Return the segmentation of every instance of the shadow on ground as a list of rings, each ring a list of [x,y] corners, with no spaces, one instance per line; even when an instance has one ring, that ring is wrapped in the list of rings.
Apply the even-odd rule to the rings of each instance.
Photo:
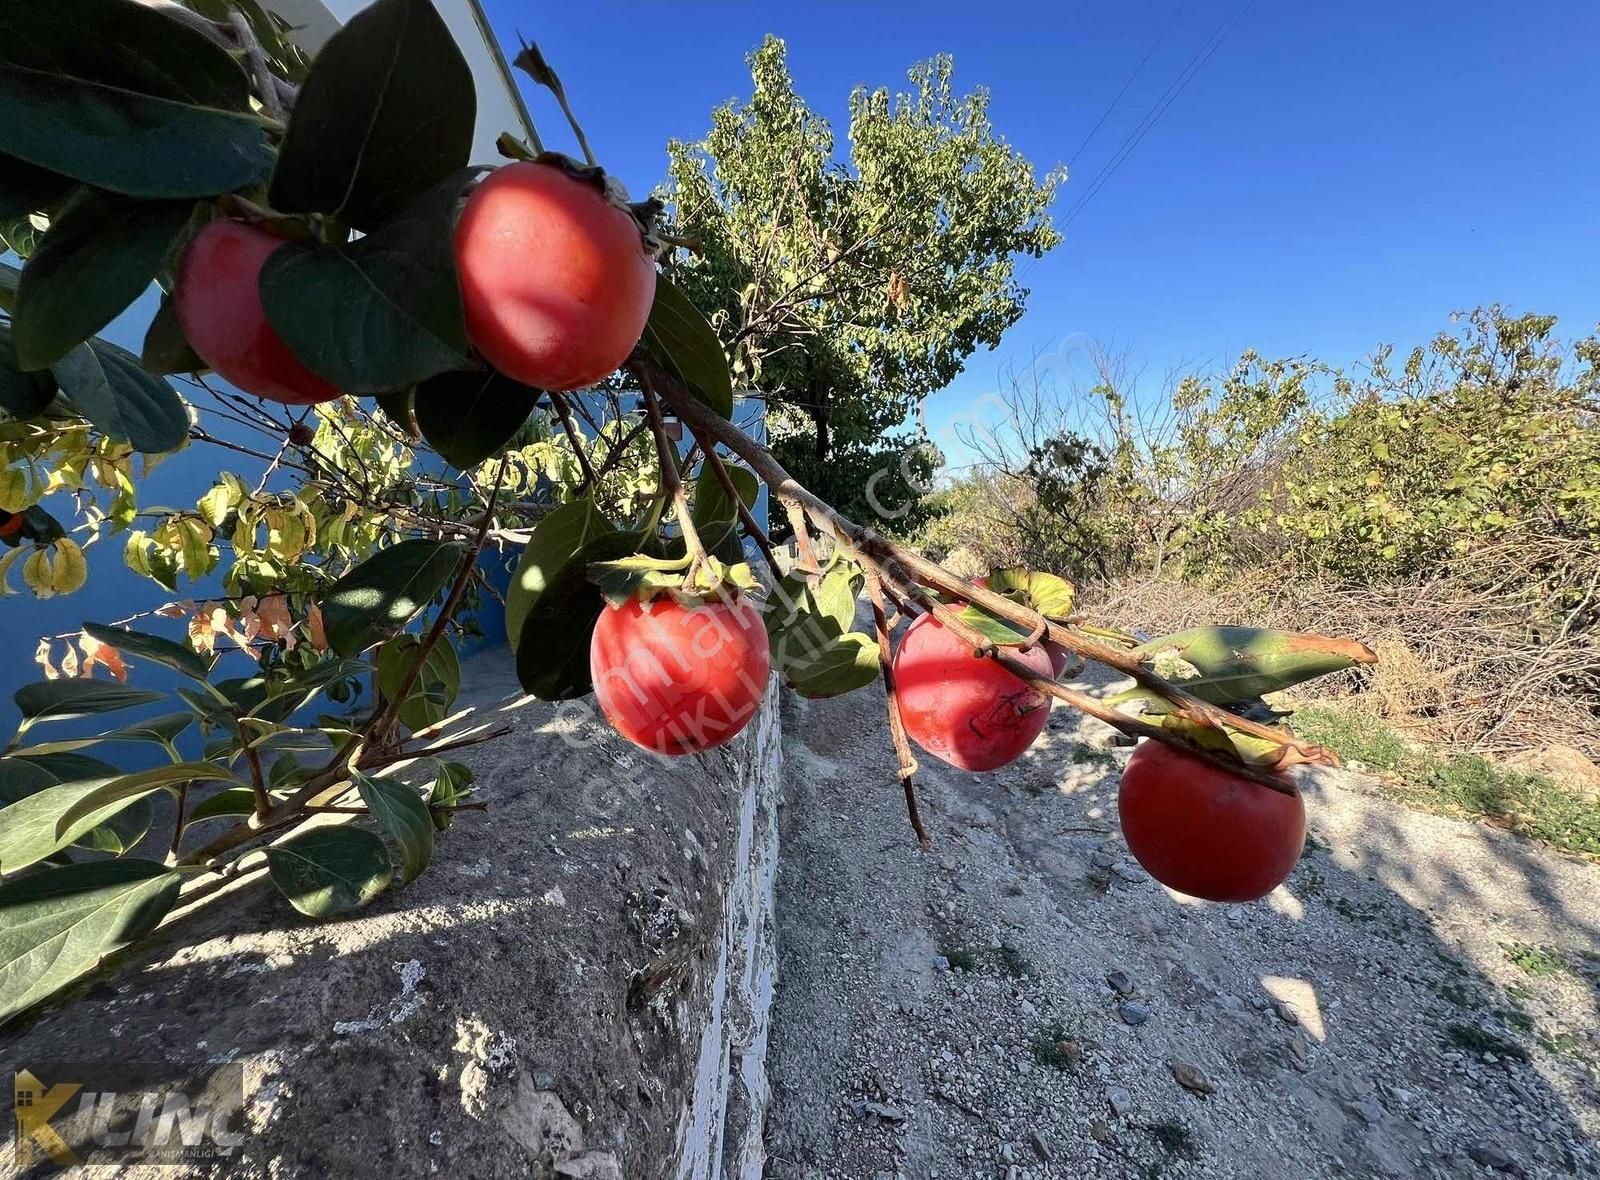
[[[1254,906],[1212,906],[1169,894],[1130,859],[1115,826],[1116,770],[1125,754],[1107,727],[1058,709],[1042,743],[1022,762],[990,775],[960,775],[925,757],[921,782],[935,849],[923,855],[908,833],[879,714],[859,694],[846,701],[796,703],[784,716],[788,774],[779,895],[781,965],[771,1064],[776,1098],[768,1129],[771,1177],[1212,1177],[1596,1175],[1600,1106],[1596,955],[1600,950],[1600,869],[1490,828],[1411,812],[1365,792],[1356,776],[1318,771],[1307,785],[1313,844],[1286,886]]]

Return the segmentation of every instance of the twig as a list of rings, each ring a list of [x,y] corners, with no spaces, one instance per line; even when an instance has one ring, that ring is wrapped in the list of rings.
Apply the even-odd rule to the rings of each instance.
[[[645,409],[655,442],[664,485],[671,496],[690,560],[684,583],[692,587],[695,575],[706,563],[707,554],[692,520],[687,497],[677,465],[676,453],[666,434],[658,399],[647,374],[641,381]]]
[[[369,730],[381,735],[384,731],[379,722],[390,724],[420,676],[426,661],[441,640],[466,589],[471,580],[490,528],[497,499],[503,485],[504,471],[503,466],[487,501],[484,515],[476,540],[463,560],[455,580],[431,628],[419,644],[410,668],[401,683]]]
[[[790,523],[796,542],[798,568],[810,575],[821,574],[821,568],[814,551],[808,529],[805,514],[799,502],[789,496],[780,496]]]
[[[264,820],[271,807],[271,799],[266,789],[263,770],[258,752],[251,741],[246,741],[244,751],[250,769],[252,794],[254,799],[254,816],[259,821]]]
[[[582,438],[573,421],[570,409],[563,395],[558,393],[551,393],[550,398],[576,457],[586,484],[598,491],[598,477],[590,462]]]
[[[909,821],[923,850],[931,849],[931,840],[921,820],[913,778],[919,767],[910,747],[900,710],[896,681],[892,665],[892,650],[881,584],[876,571],[869,566],[864,566],[866,587],[873,612],[879,651],[879,663],[887,699],[887,711],[891,738],[899,764],[898,775],[903,788]]]
[[[702,437],[696,431],[696,437],[705,453],[705,462],[735,507],[741,524],[749,536],[755,541],[775,579],[781,580],[784,575],[778,563],[769,537],[756,521],[733,482],[725,464],[715,448],[715,443]]]
[[[168,852],[168,863],[177,863],[182,838],[186,825],[186,810],[189,782],[183,782],[178,785],[175,806],[174,829]]]

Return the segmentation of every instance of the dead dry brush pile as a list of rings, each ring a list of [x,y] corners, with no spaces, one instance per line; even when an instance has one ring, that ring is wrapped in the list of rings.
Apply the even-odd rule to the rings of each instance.
[[[1353,669],[1318,682],[1323,693],[1359,697],[1359,703],[1415,736],[1477,753],[1502,756],[1564,743],[1600,762],[1600,542],[1546,537],[1507,538],[1420,578],[1359,585],[1265,569],[1247,570],[1221,584],[1203,585],[1164,577],[1132,576],[1091,589],[1099,616],[1156,634],[1180,630],[1206,620],[1258,620],[1262,625],[1355,636],[1370,644],[1381,658],[1375,667]]]

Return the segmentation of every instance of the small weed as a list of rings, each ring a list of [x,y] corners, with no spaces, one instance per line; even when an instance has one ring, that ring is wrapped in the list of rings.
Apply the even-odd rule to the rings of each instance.
[[[1450,982],[1440,985],[1437,989],[1438,993],[1446,1000],[1459,1007],[1469,1009],[1481,1007],[1481,998],[1474,989],[1467,985],[1459,982]]]
[[[1534,996],[1533,988],[1525,982],[1515,981],[1506,986],[1504,990],[1509,998],[1518,1003],[1526,1002]]]
[[[950,965],[951,969],[971,973],[975,971],[977,963],[977,953],[974,949],[950,947],[941,948],[941,954]]]
[[[1554,1055],[1575,1055],[1581,1050],[1581,1043],[1576,1035],[1569,1033],[1547,1034],[1540,1033],[1537,1039],[1541,1048]]]
[[[1491,1053],[1497,1056],[1526,1061],[1529,1055],[1525,1048],[1477,1025],[1461,1024],[1450,1024],[1446,1030],[1446,1040],[1453,1047],[1477,1053]]]
[[[1367,922],[1373,920],[1373,915],[1361,909],[1345,898],[1340,897],[1333,900],[1333,908],[1342,916],[1351,921],[1360,922]]]
[[[1494,1009],[1494,1015],[1504,1023],[1507,1027],[1524,1034],[1532,1032],[1534,1028],[1534,1020],[1532,1016],[1520,1008]]]
[[[1528,976],[1539,977],[1553,974],[1565,969],[1567,965],[1565,958],[1556,948],[1516,943],[1503,944],[1503,950],[1508,961]]]
[[[1058,1021],[1036,1031],[1029,1044],[1034,1059],[1042,1065],[1059,1070],[1072,1070],[1080,1064],[1083,1056],[1081,1045],[1065,1025]]]
[[[1146,1125],[1144,1129],[1149,1133],[1159,1147],[1168,1155],[1190,1160],[1196,1158],[1198,1151],[1191,1132],[1182,1124],[1173,1120],[1163,1121]]]
[[[1081,742],[1074,742],[1069,755],[1070,761],[1076,765],[1088,765],[1114,771],[1118,766],[1118,759],[1107,750],[1085,744]]]
[[[1308,898],[1317,896],[1322,893],[1325,887],[1325,880],[1322,874],[1313,866],[1302,860],[1300,867],[1296,870],[1294,879],[1303,897]]]

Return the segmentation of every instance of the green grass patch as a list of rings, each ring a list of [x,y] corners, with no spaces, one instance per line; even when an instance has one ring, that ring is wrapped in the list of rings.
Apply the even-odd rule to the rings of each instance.
[[[1381,720],[1356,709],[1318,703],[1295,712],[1292,726],[1302,738],[1328,747],[1344,758],[1390,776],[1384,786],[1403,803],[1440,814],[1491,819],[1519,834],[1585,855],[1600,856],[1600,803],[1564,789],[1547,778],[1504,770],[1479,756],[1411,746]]]
[[[1525,974],[1536,977],[1554,974],[1567,968],[1566,960],[1560,952],[1554,947],[1515,943],[1503,944],[1503,949],[1507,960]]]
[[[1083,1051],[1073,1032],[1058,1021],[1036,1030],[1030,1041],[1030,1050],[1035,1060],[1042,1065],[1059,1070],[1073,1070],[1082,1062]]]

